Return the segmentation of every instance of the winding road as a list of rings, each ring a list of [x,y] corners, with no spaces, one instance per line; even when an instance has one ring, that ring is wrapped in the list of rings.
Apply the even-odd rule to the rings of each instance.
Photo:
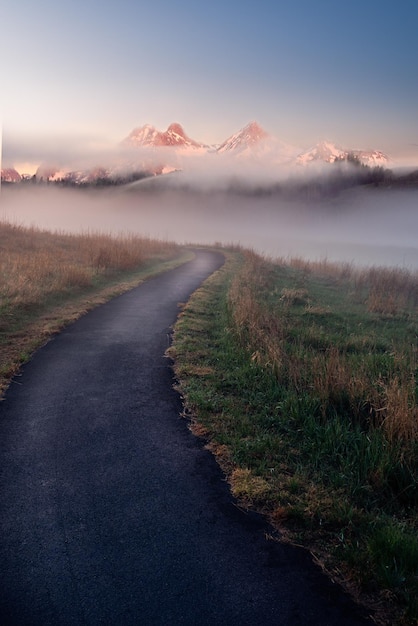
[[[274,541],[266,535],[272,532],[261,517],[238,510],[214,458],[190,432],[181,416],[181,400],[172,387],[172,370],[164,355],[181,302],[185,302],[202,281],[223,264],[223,257],[215,252],[197,251],[194,261],[153,278],[82,317],[39,350],[12,385],[0,405],[0,493],[1,515],[0,560],[0,622],[1,626],[190,625],[357,625],[369,623],[360,609],[321,573],[304,551]]]

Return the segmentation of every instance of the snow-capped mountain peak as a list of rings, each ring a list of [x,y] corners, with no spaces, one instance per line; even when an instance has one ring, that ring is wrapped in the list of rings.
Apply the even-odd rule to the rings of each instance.
[[[160,133],[155,127],[150,124],[147,124],[143,126],[136,128],[132,131],[127,139],[134,143],[144,145],[154,145],[160,134]]]
[[[146,146],[151,147],[165,147],[188,148],[200,149],[205,146],[188,137],[183,128],[179,123],[173,123],[168,126],[167,131],[159,131],[153,126],[149,124],[134,129],[123,142],[124,145],[136,147]]]
[[[239,131],[231,136],[218,147],[217,152],[221,153],[231,151],[240,152],[247,151],[263,140],[267,139],[268,135],[260,125],[256,121],[252,121]]]
[[[17,171],[17,170],[12,167],[7,167],[2,169],[1,170],[1,182],[10,183],[15,183],[20,182],[22,178],[21,176]]]
[[[377,150],[366,151],[362,150],[354,150],[350,152],[353,157],[359,160],[362,164],[367,165],[370,167],[386,167],[389,165],[390,161],[389,157],[381,151]]]
[[[297,163],[303,165],[315,161],[323,161],[331,163],[344,158],[345,151],[328,140],[320,142],[310,150],[301,154],[297,158]]]
[[[299,155],[295,162],[300,165],[307,165],[314,162],[320,162],[333,163],[339,161],[344,161],[353,160],[357,161],[361,164],[373,167],[378,166],[387,166],[389,159],[384,153],[376,150],[372,151],[356,150],[342,148],[329,141],[321,141],[311,149]]]

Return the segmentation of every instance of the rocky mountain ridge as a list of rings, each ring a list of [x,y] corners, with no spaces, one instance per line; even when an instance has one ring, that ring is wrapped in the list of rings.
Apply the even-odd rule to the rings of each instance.
[[[63,182],[69,184],[114,184],[128,182],[148,176],[165,174],[175,170],[187,168],[187,156],[214,154],[224,158],[240,160],[250,158],[263,164],[267,163],[271,166],[279,165],[308,167],[319,163],[351,162],[372,167],[387,167],[389,163],[388,156],[377,150],[363,150],[342,148],[329,141],[322,141],[306,152],[301,152],[267,133],[256,121],[252,121],[218,145],[208,145],[189,137],[182,126],[178,122],[171,123],[165,131],[159,130],[150,124],[135,128],[120,143],[120,148],[129,152],[129,156],[119,157],[110,165],[97,164],[92,167],[75,170],[67,170],[45,163],[40,165],[35,175],[35,180],[43,182]],[[14,183],[20,182],[21,176],[14,168],[9,167],[1,170],[1,182]]]
[[[170,124],[166,131],[160,131],[150,124],[133,129],[129,135],[125,139],[122,143],[127,146],[134,147],[173,147],[182,149],[187,148],[202,150],[208,149],[209,147],[190,138],[185,132],[183,128],[180,124],[175,122]]]
[[[299,155],[296,160],[297,165],[307,165],[315,162],[334,163],[340,161],[345,161],[356,160],[360,163],[372,167],[386,167],[389,163],[389,157],[382,152],[377,150],[357,150],[341,148],[329,141],[322,141],[309,150]]]

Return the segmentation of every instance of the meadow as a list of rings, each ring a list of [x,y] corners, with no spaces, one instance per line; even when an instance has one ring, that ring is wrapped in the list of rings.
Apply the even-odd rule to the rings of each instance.
[[[193,296],[183,309],[176,326],[174,343],[170,350],[181,395],[195,434],[204,437],[225,472],[239,506],[254,508],[265,514],[286,541],[306,546],[329,575],[369,606],[378,623],[413,624],[418,618],[418,390],[417,386],[418,276],[415,271],[394,267],[360,268],[348,263],[314,262],[300,258],[270,259],[240,247],[224,247],[226,262]],[[26,359],[55,333],[83,313],[154,274],[189,259],[192,253],[174,243],[129,234],[116,236],[92,232],[73,234],[28,228],[4,221],[0,225],[0,392],[4,391]]]
[[[179,384],[195,434],[205,436],[223,468],[240,505],[261,510],[281,532],[283,539],[306,546],[325,570],[368,605],[379,623],[415,623],[418,616],[418,389],[417,385],[418,275],[403,268],[357,268],[352,265],[291,259],[269,260],[248,250],[229,254],[227,264],[192,297],[177,323],[173,352]]]
[[[0,393],[6,388],[11,378],[38,347],[61,328],[94,306],[135,285],[151,274],[164,269],[187,258],[176,244],[130,234],[113,236],[109,234],[94,232],[75,234],[47,231],[3,221],[0,226]]]

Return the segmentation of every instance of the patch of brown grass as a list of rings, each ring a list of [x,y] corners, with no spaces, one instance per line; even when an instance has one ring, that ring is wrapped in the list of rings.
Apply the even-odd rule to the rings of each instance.
[[[134,235],[122,235],[114,237],[108,234],[86,233],[80,235],[48,232],[33,228],[28,228],[0,221],[0,393],[6,386],[10,378],[36,347],[42,344],[52,334],[89,309],[116,294],[140,282],[139,272],[145,273],[152,264],[168,262],[178,256],[180,251],[176,244]],[[137,274],[125,282],[123,277],[133,272]]]
[[[381,409],[381,416],[382,420],[381,425],[389,441],[393,442],[398,441],[409,442],[418,440],[418,407],[415,400],[416,388],[415,376],[412,373],[410,376],[401,378],[397,375],[382,386],[384,405]]]
[[[391,316],[398,314],[406,310],[408,306],[416,307],[418,303],[418,283],[416,273],[410,271],[405,268],[395,268],[374,267],[367,269],[358,271],[354,277],[354,281],[356,292],[365,292],[365,300],[369,311],[374,313]]]
[[[236,498],[247,505],[251,506],[258,502],[258,503],[263,502],[268,498],[271,488],[267,481],[261,477],[254,475],[250,469],[242,468],[237,468],[232,471],[230,478],[230,481],[232,492]]]
[[[21,306],[26,307],[42,303],[47,296],[71,289],[84,289],[90,287],[97,277],[137,269],[156,257],[171,258],[176,252],[176,245],[133,235],[122,235],[115,237],[106,234],[88,233],[79,235],[47,232],[3,222],[0,226],[0,302],[13,307]]]
[[[280,300],[286,304],[290,305],[297,304],[307,304],[308,300],[308,293],[306,289],[288,288],[283,288],[281,291],[281,296]]]

